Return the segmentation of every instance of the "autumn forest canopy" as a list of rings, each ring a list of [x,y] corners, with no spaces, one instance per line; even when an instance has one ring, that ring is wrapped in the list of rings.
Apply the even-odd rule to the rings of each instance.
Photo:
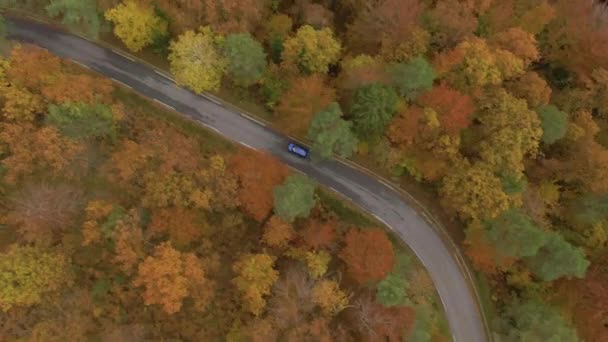
[[[1,5],[47,16],[77,32],[105,40],[111,35],[133,53],[162,61],[179,84],[194,91],[227,94],[252,103],[278,130],[308,140],[315,161],[337,155],[353,158],[403,182],[416,182],[441,203],[442,210],[459,228],[458,240],[477,273],[492,334],[504,341],[608,341],[608,9],[603,1],[555,0],[0,0]],[[0,298],[1,317],[15,336],[27,336],[17,326],[36,326],[35,334],[55,334],[68,320],[75,334],[139,333],[143,335],[271,340],[277,338],[312,340],[386,339],[441,340],[449,338],[428,277],[384,231],[364,220],[354,220],[308,179],[292,174],[270,156],[251,154],[167,124],[105,79],[78,71],[74,66],[30,46],[17,46],[2,61],[0,156],[2,163],[2,220],[11,244],[5,243],[0,281],[12,283],[13,267],[38,269],[15,282],[27,290],[5,289]],[[186,321],[194,312],[204,312],[196,321]],[[60,296],[69,283],[71,297]],[[52,316],[57,307],[64,307],[60,316]]]

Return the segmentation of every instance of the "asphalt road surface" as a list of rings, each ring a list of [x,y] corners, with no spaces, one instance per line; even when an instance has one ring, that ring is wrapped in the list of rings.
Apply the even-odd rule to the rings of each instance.
[[[410,246],[428,270],[444,306],[453,339],[459,342],[474,342],[487,340],[477,301],[463,270],[448,246],[430,225],[394,191],[379,181],[345,164],[334,160],[322,162],[314,165],[287,153],[288,138],[267,127],[226,108],[220,104],[178,87],[169,79],[156,72],[151,68],[79,37],[24,19],[10,19],[9,38],[38,45],[62,57],[71,59],[132,89],[149,98],[161,103],[233,140],[250,147],[268,152],[322,184],[342,194],[389,226],[406,243]]]

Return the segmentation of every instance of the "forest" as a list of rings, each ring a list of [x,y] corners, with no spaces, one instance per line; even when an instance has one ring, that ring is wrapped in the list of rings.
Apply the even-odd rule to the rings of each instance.
[[[489,289],[483,304],[495,337],[505,341],[604,341],[608,340],[608,101],[608,9],[604,1],[568,0],[87,0],[0,0],[0,5],[46,16],[90,37],[115,36],[125,48],[142,57],[153,55],[164,62],[179,84],[198,92],[227,92],[259,104],[263,116],[283,132],[307,139],[317,159],[336,155],[367,161],[386,174],[423,185],[441,203],[442,211],[460,226],[462,247],[481,280]],[[21,102],[32,103],[27,96],[17,95]],[[8,170],[7,180],[17,177]]]
[[[374,221],[303,176],[293,173],[270,155],[237,146],[177,116],[160,110],[136,95],[116,87],[109,80],[87,72],[79,66],[33,46],[16,44],[1,62],[0,91],[2,106],[0,125],[1,190],[0,213],[0,341],[273,341],[350,341],[388,339],[445,340],[449,333],[432,281],[411,252]]]

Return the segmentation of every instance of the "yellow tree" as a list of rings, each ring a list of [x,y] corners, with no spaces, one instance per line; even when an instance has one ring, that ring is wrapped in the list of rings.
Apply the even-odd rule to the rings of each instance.
[[[312,301],[319,306],[324,314],[328,316],[334,316],[348,306],[349,298],[347,294],[339,288],[338,282],[331,280],[320,280],[312,290]]]
[[[35,120],[36,114],[41,113],[44,107],[44,102],[40,96],[31,92],[25,88],[14,85],[8,86],[0,86],[0,96],[4,99],[4,104],[2,109],[2,113],[5,118],[14,121],[27,121],[31,122]]]
[[[16,306],[30,306],[38,303],[42,300],[42,296],[50,292],[58,290],[69,281],[69,277],[68,264],[62,255],[49,253],[35,247],[11,245],[6,253],[0,254],[0,309],[5,312]]]
[[[525,100],[515,98],[503,89],[498,89],[487,93],[480,101],[480,110],[476,118],[482,123],[479,131],[481,138],[479,145],[479,151],[481,158],[497,172],[513,172],[518,173],[524,170],[524,158],[536,156],[541,138],[543,133],[540,120],[535,112],[529,109]]]
[[[320,30],[315,30],[312,26],[304,25],[297,31],[295,36],[286,40],[284,44],[284,48],[282,56],[284,65],[287,69],[295,67],[302,72],[307,74],[314,73],[327,73],[329,65],[337,62],[342,48],[340,43],[334,36],[333,32],[328,28],[324,28]]]
[[[242,294],[244,304],[248,311],[257,316],[261,314],[266,302],[263,296],[270,294],[271,287],[278,280],[278,273],[274,268],[274,263],[276,258],[267,254],[261,253],[259,254],[249,254],[243,255],[233,266],[233,270],[239,275],[233,279],[233,283]]]
[[[442,185],[440,189],[440,195],[442,199],[442,204],[448,208],[457,212],[461,218],[465,220],[472,219],[474,220],[494,218],[510,207],[514,200],[507,195],[502,189],[502,185],[500,179],[495,176],[488,165],[481,163],[477,163],[471,166],[468,163],[454,168],[449,174],[444,177]]]
[[[132,0],[126,0],[126,1],[105,12],[105,18],[115,24],[114,31],[115,35],[121,39],[130,50],[136,52],[153,43],[155,37],[159,36],[163,36],[167,34],[167,22],[155,14],[154,8]]]
[[[217,90],[220,86],[222,77],[227,67],[227,63],[220,53],[218,48],[222,38],[218,36],[208,27],[200,27],[198,33],[190,30],[179,36],[177,40],[172,42],[169,49],[170,51],[169,57],[171,72],[175,75],[176,81],[179,85],[184,85],[199,93],[210,90]]]

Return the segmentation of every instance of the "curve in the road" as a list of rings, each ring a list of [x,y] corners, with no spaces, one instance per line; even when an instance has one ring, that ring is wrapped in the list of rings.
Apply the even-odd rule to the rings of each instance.
[[[215,100],[202,97],[180,87],[151,68],[79,37],[26,19],[10,18],[9,37],[45,48],[59,56],[69,58],[134,90],[147,97],[163,104],[233,140],[255,149],[267,151],[291,166],[315,179],[321,184],[331,188],[348,198],[389,226],[415,253],[427,269],[442,301],[453,339],[459,342],[479,342],[488,340],[479,305],[471,285],[467,280],[466,271],[445,242],[426,220],[405,202],[399,193],[375,179],[341,162],[333,160],[312,164],[286,153],[287,138],[258,122],[246,118],[239,113],[229,110]]]

